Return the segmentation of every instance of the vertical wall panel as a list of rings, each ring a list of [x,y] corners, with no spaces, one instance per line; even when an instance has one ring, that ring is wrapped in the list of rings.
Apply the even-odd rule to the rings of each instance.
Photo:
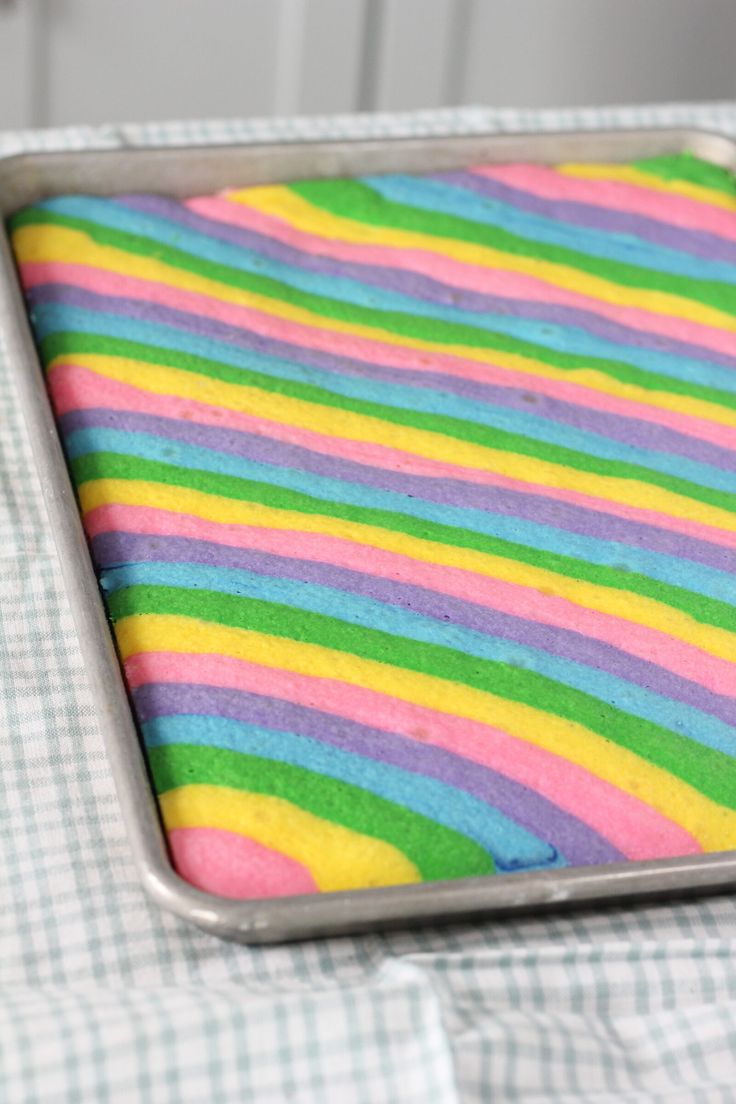
[[[0,4],[0,128],[18,128],[31,126],[37,121],[35,117],[35,91],[33,83],[37,68],[33,61],[36,42],[36,13],[30,3],[23,3],[18,1],[8,5]]]
[[[471,34],[473,34],[475,9],[480,0],[455,0],[452,11],[452,17],[447,44],[447,54],[444,103],[450,107],[467,102],[465,94]]]
[[[735,98],[736,94],[736,5],[733,0],[589,0],[474,0],[468,44],[468,58],[460,95],[463,101],[522,107]]]
[[[376,46],[366,45],[373,55],[374,72],[368,74],[366,98],[371,101],[362,105],[367,108],[394,110],[441,106],[447,102],[450,44],[454,43],[455,0],[368,0],[375,12],[370,22],[377,37]]]
[[[279,11],[276,40],[275,75],[272,109],[277,114],[294,114],[298,111],[301,97],[302,71],[305,48],[305,30],[309,0],[273,0],[278,3]]]
[[[310,114],[353,111],[360,108],[360,92],[365,47],[366,7],[376,0],[309,0],[306,10],[301,71],[300,98],[292,110]]]
[[[270,0],[57,0],[48,0],[48,124],[217,116],[268,114],[274,110],[277,75],[280,5]]]

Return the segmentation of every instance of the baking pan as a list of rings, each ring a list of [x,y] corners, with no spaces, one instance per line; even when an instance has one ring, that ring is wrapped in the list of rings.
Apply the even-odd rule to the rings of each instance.
[[[185,882],[172,869],[127,695],[28,323],[7,238],[0,228],[0,350],[11,371],[28,428],[44,496],[130,842],[145,890],[162,906],[212,934],[242,942],[263,943],[473,917],[539,911],[547,908],[730,890],[736,885],[736,852],[465,879],[386,888],[240,902],[208,895]],[[552,163],[571,160],[628,161],[687,150],[712,163],[736,171],[736,142],[723,136],[688,130],[441,136],[431,138],[274,143],[220,147],[156,148],[29,154],[0,159],[0,217],[52,195],[80,192],[102,195],[145,191],[181,197],[300,178],[449,169],[482,162],[530,161]]]

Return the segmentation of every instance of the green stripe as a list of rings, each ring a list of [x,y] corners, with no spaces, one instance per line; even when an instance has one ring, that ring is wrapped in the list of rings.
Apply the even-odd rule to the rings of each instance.
[[[481,846],[462,834],[388,800],[355,786],[300,767],[230,750],[181,744],[150,748],[147,752],[156,790],[160,794],[181,786],[199,784],[219,786],[277,797],[328,821],[391,844],[414,864],[425,881],[490,874],[494,872],[493,859]]]
[[[45,339],[41,346],[45,364],[60,355],[89,352],[99,355],[126,357],[191,372],[240,386],[254,386],[266,392],[274,392],[314,404],[340,409],[516,455],[522,455],[592,474],[642,482],[732,513],[736,513],[736,494],[701,486],[690,481],[636,464],[605,459],[509,431],[490,427],[437,413],[428,414],[337,394],[320,387],[229,365],[181,352],[99,335],[59,333]]]
[[[646,159],[633,163],[632,167],[654,177],[668,181],[681,181],[698,185],[732,197],[736,197],[736,181],[731,170],[704,161],[689,152]]]
[[[663,390],[702,397],[707,401],[722,402],[720,392],[665,376],[613,360],[558,351],[524,340],[467,325],[360,306],[306,292],[266,276],[248,273],[213,262],[206,262],[172,246],[166,246],[165,257],[166,264],[281,302],[285,301],[325,317],[425,341],[466,346],[510,353],[549,364],[562,370],[599,371],[614,378],[653,390]],[[15,228],[25,224],[47,224],[67,226],[85,233],[94,240],[136,254],[162,260],[162,244],[155,239],[121,232],[91,222],[33,207],[15,216]],[[736,406],[736,397],[728,394],[722,405]]]
[[[586,581],[612,589],[641,595],[685,612],[698,621],[733,631],[736,626],[736,612],[730,604],[619,568],[610,568],[464,529],[373,507],[363,507],[321,499],[304,493],[252,480],[173,465],[124,454],[96,452],[77,457],[70,462],[75,485],[99,479],[127,479],[184,487],[238,501],[256,502],[273,508],[330,517],[371,525],[457,548],[468,548],[514,561],[526,563],[573,579]]]
[[[314,644],[462,685],[537,708],[543,701],[544,710],[583,726],[678,777],[718,803],[736,809],[736,784],[732,757],[696,743],[679,734],[640,718],[635,718],[601,700],[576,689],[566,687],[541,674],[496,661],[469,656],[446,646],[404,639],[382,631],[349,624],[332,617],[269,602],[211,591],[147,585],[140,585],[112,592],[106,596],[112,621],[139,614],[175,615]],[[488,722],[493,721],[490,703]]]
[[[503,229],[445,213],[411,206],[386,199],[363,182],[355,180],[329,180],[325,179],[293,183],[285,186],[314,206],[355,222],[414,232],[484,246],[512,255],[520,255],[559,264],[621,285],[662,291],[689,300],[695,300],[732,314],[736,306],[736,287],[714,280],[694,280],[690,277],[640,267],[623,262],[600,258],[564,247],[517,235]]]

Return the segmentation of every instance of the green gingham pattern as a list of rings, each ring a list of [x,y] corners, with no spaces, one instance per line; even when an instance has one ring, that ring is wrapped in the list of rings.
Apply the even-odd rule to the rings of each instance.
[[[723,897],[683,903],[418,930],[270,948],[248,948],[220,942],[160,911],[143,896],[132,864],[31,458],[12,387],[12,364],[0,363],[0,1042],[0,1100],[13,1104],[142,1101],[163,1104],[246,1101],[309,1104],[451,1104],[469,1102],[719,1102],[736,1101],[736,901]],[[0,156],[25,150],[239,141],[327,136],[426,134],[460,131],[690,125],[736,135],[736,104],[545,112],[494,111],[479,108],[404,115],[126,126],[0,135]]]

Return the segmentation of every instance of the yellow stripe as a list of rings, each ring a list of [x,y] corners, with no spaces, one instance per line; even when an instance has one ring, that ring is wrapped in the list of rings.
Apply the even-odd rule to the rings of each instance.
[[[633,384],[620,382],[594,369],[561,370],[530,357],[467,346],[445,344],[398,335],[376,328],[352,324],[333,319],[228,285],[166,264],[162,261],[139,256],[94,243],[81,232],[51,226],[27,226],[14,234],[14,246],[23,263],[68,263],[71,256],[76,264],[178,289],[216,301],[259,312],[271,335],[280,336],[279,322],[292,323],[327,334],[338,333],[367,339],[388,346],[437,353],[485,364],[491,364],[532,377],[565,381],[619,398],[736,428],[736,411],[713,402],[662,392],[651,391]]]
[[[557,170],[562,174],[584,179],[607,180],[631,185],[653,191],[677,195],[709,206],[723,209],[733,213],[736,209],[736,196],[729,196],[719,191],[687,181],[674,179],[666,180],[632,167],[609,164],[589,164],[569,163],[557,166]]]
[[[586,610],[593,610],[623,621],[629,621],[668,635],[722,659],[736,662],[736,635],[717,627],[703,625],[684,613],[651,599],[620,590],[585,582],[512,560],[472,550],[458,548],[359,523],[323,516],[272,508],[178,487],[141,481],[99,479],[82,484],[78,490],[84,515],[101,505],[138,505],[190,515],[223,524],[324,534],[407,556],[418,561],[458,568],[564,599]]]
[[[551,285],[608,303],[639,308],[658,314],[679,317],[736,333],[736,320],[731,314],[672,293],[619,284],[559,263],[502,251],[450,238],[368,224],[332,214],[282,186],[264,186],[227,194],[227,198],[267,215],[282,219],[298,229],[351,243],[380,245],[400,249],[415,249],[437,254],[465,263],[520,273],[540,279]]]
[[[164,823],[168,831],[180,828],[216,828],[245,836],[300,863],[309,870],[318,888],[323,891],[336,891],[421,882],[419,871],[410,860],[392,845],[316,816],[281,798],[205,784],[189,784],[166,792],[158,798]]]
[[[712,506],[639,480],[594,474],[563,465],[475,444],[437,432],[397,424],[380,418],[290,397],[246,385],[230,384],[199,373],[117,357],[89,354],[61,354],[50,362],[50,371],[66,363],[87,368],[101,376],[133,386],[144,392],[181,397],[248,414],[285,425],[293,425],[344,440],[367,442],[411,453],[426,458],[494,473],[532,485],[558,487],[608,501],[657,512],[736,533],[736,512]]]
[[[399,700],[499,728],[518,739],[544,749],[574,763],[647,804],[691,833],[707,851],[736,847],[736,813],[713,802],[676,777],[575,722],[535,708],[445,680],[350,655],[315,644],[292,641],[246,630],[219,626],[182,617],[149,614],[126,617],[114,626],[123,661],[135,654],[156,651],[219,654],[316,678],[328,678],[388,695]]]

